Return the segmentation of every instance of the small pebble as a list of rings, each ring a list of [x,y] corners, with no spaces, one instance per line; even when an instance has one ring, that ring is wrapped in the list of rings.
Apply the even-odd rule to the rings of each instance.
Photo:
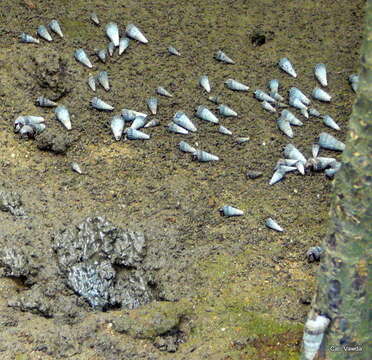
[[[322,253],[323,255],[324,250],[322,247],[318,246],[313,246],[315,247],[312,247],[307,251],[306,256],[309,262],[313,262],[318,261],[320,260]]]
[[[263,173],[259,171],[249,170],[246,173],[246,177],[250,179],[255,179],[260,177],[264,174]]]

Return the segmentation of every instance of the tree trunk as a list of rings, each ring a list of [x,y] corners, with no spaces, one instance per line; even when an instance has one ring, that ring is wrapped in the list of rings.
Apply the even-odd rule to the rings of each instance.
[[[324,244],[325,254],[320,266],[317,289],[309,315],[304,337],[309,336],[321,343],[320,349],[315,350],[316,355],[312,358],[303,343],[302,359],[372,359],[371,352],[368,348],[369,334],[369,304],[367,298],[367,290],[368,270],[371,266],[371,252],[367,242],[372,239],[372,93],[372,0],[368,0],[366,7],[366,21],[364,41],[362,48],[361,69],[357,99],[354,105],[349,125],[349,132],[344,153],[342,159],[342,167],[335,177],[332,202],[330,214],[331,220],[329,232]],[[310,320],[317,319],[318,325]],[[319,336],[323,331],[325,337]],[[320,324],[319,329],[315,328]]]

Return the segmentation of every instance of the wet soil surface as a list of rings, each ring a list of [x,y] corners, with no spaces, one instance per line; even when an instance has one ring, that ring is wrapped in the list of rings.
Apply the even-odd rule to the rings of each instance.
[[[284,146],[292,141],[308,158],[319,133],[325,130],[344,142],[354,97],[346,78],[358,70],[358,51],[362,36],[362,1],[274,1],[270,0],[189,2],[163,1],[68,1],[4,0],[0,6],[0,277],[0,359],[296,359],[298,354],[303,322],[311,301],[317,264],[306,261],[306,250],[320,243],[326,234],[332,184],[322,173],[290,174],[280,183],[268,186],[276,161],[281,158]],[[331,104],[312,102],[321,113],[331,115],[342,128],[340,132],[325,128],[319,118],[303,119],[304,126],[295,128],[295,137],[291,140],[278,131],[275,122],[277,116],[264,111],[250,93],[238,93],[225,89],[223,82],[230,77],[249,85],[252,90],[265,89],[268,79],[279,78],[282,96],[294,85],[308,94],[317,85],[313,73],[313,66],[320,61],[328,65],[329,91],[333,96]],[[160,85],[174,94],[173,98],[161,98],[157,117],[161,125],[145,131],[152,135],[149,141],[114,141],[109,125],[111,117],[124,108],[147,112],[146,101]],[[115,55],[102,65],[94,54],[94,49],[108,46],[103,27],[110,21],[116,21],[122,31],[129,22],[137,24],[149,39],[147,46],[133,41],[122,56]],[[198,84],[198,77],[207,74],[214,94],[239,113],[239,117],[220,121],[234,133],[233,137],[220,134],[217,127],[194,117],[196,105],[204,105],[216,110]],[[87,85],[87,76],[97,74],[99,70],[108,70],[112,89],[108,92],[98,87],[96,95],[116,107],[112,114],[97,112],[88,104],[94,94]],[[34,140],[24,140],[13,132],[13,121],[20,115],[45,116],[47,129]],[[24,32],[34,35],[39,24],[47,24],[54,18],[59,20],[65,37],[49,43],[41,39],[39,45],[19,43],[19,33]],[[69,108],[73,130],[67,131],[55,118],[53,110],[34,106],[37,96],[44,96]],[[187,135],[170,134],[165,127],[176,111],[185,111],[198,127],[198,131]],[[176,147],[182,139],[220,157],[220,162],[198,163]],[[297,80],[278,70],[277,62],[282,57],[290,58],[299,74]],[[93,69],[85,68],[73,58],[74,49],[83,47],[95,64]],[[235,218],[221,217],[218,208],[230,204],[244,211],[244,216]],[[235,65],[220,64],[212,57],[220,48],[236,61]],[[267,217],[274,217],[286,232],[278,233],[264,226]],[[88,19],[93,10],[103,24],[98,28]],[[168,45],[176,47],[183,56],[178,57],[167,54]],[[83,175],[71,171],[70,162],[77,162],[83,170]],[[250,142],[238,145],[235,136],[250,137]],[[340,154],[322,150],[321,155],[340,158]]]

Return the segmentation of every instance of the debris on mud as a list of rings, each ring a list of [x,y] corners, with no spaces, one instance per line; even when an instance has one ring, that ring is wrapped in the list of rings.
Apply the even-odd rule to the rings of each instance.
[[[51,277],[44,281],[46,283],[40,282],[35,284],[30,288],[23,291],[8,300],[7,306],[17,308],[24,312],[28,312],[42,316],[46,318],[58,318],[67,324],[73,324],[78,322],[81,318],[84,305],[84,300],[78,297],[66,290],[65,286],[60,279]]]
[[[262,176],[264,174],[261,171],[249,170],[246,173],[246,177],[249,179],[256,179]]]
[[[300,303],[306,305],[310,305],[312,300],[313,294],[309,291],[303,291],[301,297],[300,295],[299,301]]]
[[[21,296],[19,296],[12,298],[8,301],[8,306],[18,308],[22,310],[22,311],[26,311],[41,315],[47,318],[53,317],[52,302],[46,300],[45,293],[45,287],[37,285],[32,287],[32,290],[24,292]]]
[[[171,353],[175,353],[178,349],[178,344],[184,342],[183,338],[182,340],[182,333],[176,332],[175,331],[175,335],[171,334],[167,336],[160,336],[156,338],[154,342],[154,346],[158,348],[161,351],[165,351]],[[179,333],[181,336],[178,336]]]
[[[22,250],[23,249],[6,247],[0,250],[0,267],[3,267],[5,276],[18,277],[26,277],[30,272],[28,260],[24,253]]]
[[[57,234],[54,239],[53,248],[57,254],[59,267],[65,277],[66,284],[76,292],[87,300],[91,306],[102,309],[108,307],[117,306],[132,309],[149,302],[154,298],[153,292],[149,285],[150,281],[139,267],[145,255],[146,248],[144,235],[141,233],[122,230],[101,217],[89,218],[76,227],[66,229]]]
[[[0,327],[4,328],[5,327],[15,327],[18,325],[18,321],[11,316],[13,315],[5,314],[0,314]]]
[[[142,306],[141,308],[133,310],[129,312],[125,312],[119,317],[114,320],[114,329],[118,332],[125,333],[134,338],[143,339],[149,339],[154,341],[154,345],[162,351],[174,352],[178,349],[178,344],[185,341],[185,334],[189,332],[187,321],[186,321],[191,314],[191,303],[184,299],[178,302],[164,302],[156,301],[148,305]]]
[[[39,260],[38,251],[32,246],[30,244],[25,236],[19,235],[15,235],[13,236],[0,236],[0,277],[16,278],[21,281],[17,282],[27,287],[35,285],[35,279],[38,275],[41,267]]]
[[[57,154],[65,154],[72,143],[72,139],[68,135],[59,133],[50,129],[48,129],[41,134],[36,136],[37,147],[41,150],[49,151],[53,152]]]
[[[320,261],[320,259],[323,253],[324,253],[324,249],[322,247],[318,246],[313,246],[315,247],[312,247],[307,251],[306,256],[309,262],[313,262]]]
[[[70,70],[72,61],[65,55],[61,55],[58,51],[51,48],[44,49],[38,49],[38,51],[33,54],[31,58],[34,64],[35,68],[32,72],[32,76],[42,91],[42,95],[54,101],[57,101],[72,91],[74,85]]]
[[[251,33],[250,38],[252,45],[256,47],[264,45],[267,41],[270,41],[274,39],[274,32],[272,31],[268,31],[260,29],[257,29]]]
[[[14,192],[10,192],[0,188],[0,210],[6,212],[10,212],[12,215],[20,217],[25,216],[25,212],[23,208],[22,207],[22,202],[21,197],[18,193]]]

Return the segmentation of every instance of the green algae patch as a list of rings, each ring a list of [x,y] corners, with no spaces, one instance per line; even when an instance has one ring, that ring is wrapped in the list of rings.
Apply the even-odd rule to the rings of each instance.
[[[299,346],[302,334],[302,325],[300,321],[285,321],[287,315],[283,306],[288,298],[296,297],[296,290],[279,282],[273,281],[274,266],[265,262],[263,257],[253,247],[248,249],[233,257],[225,253],[217,254],[211,259],[199,264],[206,287],[200,290],[196,302],[194,323],[187,344],[198,347],[202,343],[213,343],[212,348],[207,351],[218,359],[245,359],[250,357],[262,359],[297,359],[299,352]],[[270,280],[271,285],[267,286]]]
[[[195,346],[206,341],[210,342],[213,338],[213,346],[210,352],[215,354],[220,353],[224,355],[223,359],[244,359],[248,356],[253,356],[258,359],[296,359],[299,354],[299,349],[302,333],[302,324],[296,322],[282,321],[275,320],[270,314],[261,314],[257,312],[250,311],[246,311],[244,305],[238,301],[233,301],[230,303],[226,303],[226,299],[220,296],[211,308],[205,308],[200,312],[196,311],[198,318],[195,322],[188,342],[188,346]]]
[[[187,300],[182,300],[178,302],[154,302],[137,309],[127,312],[122,313],[121,316],[114,321],[114,329],[119,332],[126,333],[134,338],[147,339],[153,339],[158,336],[164,335],[173,331],[178,331],[184,318],[191,314],[191,305]]]
[[[70,19],[66,18],[63,22],[63,30],[67,37],[72,38],[76,40],[86,41],[90,41],[93,40],[95,29],[93,25],[89,25],[88,21],[83,21],[74,19]]]
[[[236,308],[236,313],[231,310],[226,315],[224,323],[227,324],[225,332],[225,336],[230,336],[233,347],[236,347],[236,341],[234,338],[238,333],[240,339],[244,339],[247,345],[248,351],[256,354],[258,358],[263,359],[267,358],[284,359],[289,359],[298,355],[299,346],[302,333],[302,325],[297,323],[285,322],[280,322],[273,319],[271,315],[267,314],[259,314],[252,312],[246,312],[242,309]]]
[[[15,360],[28,360],[29,358],[30,357],[26,354],[18,354],[15,356]]]

